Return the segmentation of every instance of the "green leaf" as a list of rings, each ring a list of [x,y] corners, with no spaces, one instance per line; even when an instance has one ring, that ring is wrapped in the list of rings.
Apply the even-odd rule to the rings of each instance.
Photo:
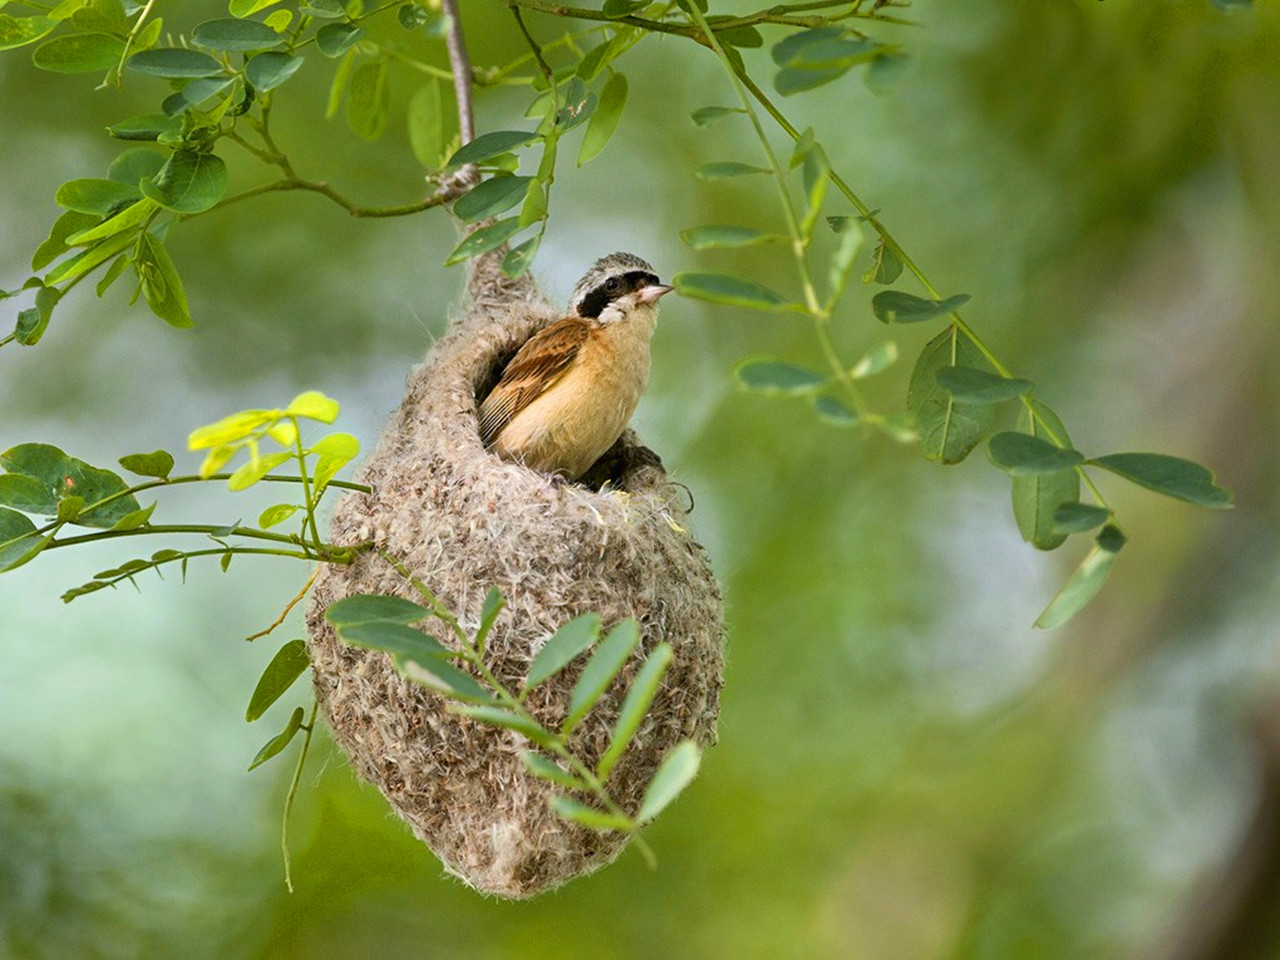
[[[505,606],[505,600],[497,587],[493,586],[489,589],[483,602],[480,623],[476,633],[476,646],[481,649],[500,613]]]
[[[697,745],[691,741],[684,741],[669,751],[647,788],[637,818],[642,823],[653,820],[692,782],[699,768],[701,756]]]
[[[496,726],[515,731],[537,744],[547,746],[555,742],[555,736],[535,721],[505,708],[486,704],[477,705],[453,705],[449,707],[450,712]]]
[[[477,703],[493,703],[493,697],[473,677],[438,658],[421,662],[396,658],[397,669],[406,677],[434,691],[450,698]]]
[[[345,463],[353,459],[359,454],[360,448],[359,441],[349,433],[334,433],[325,436],[308,448],[308,452],[324,457],[339,459]]]
[[[294,711],[283,731],[267,742],[258,752],[247,769],[252,770],[279,754],[289,743],[301,728],[304,712],[302,708],[298,707]]]
[[[587,789],[587,785],[582,781],[572,774],[564,770],[553,761],[533,751],[523,751],[519,756],[531,773],[540,778],[567,788],[580,790]]]
[[[299,13],[325,19],[336,19],[346,16],[347,11],[343,0],[304,0],[299,6]]]
[[[325,113],[326,119],[332,119],[337,113],[346,94],[357,57],[357,51],[353,49],[348,51],[340,61],[335,73],[331,84]]]
[[[31,266],[33,270],[40,270],[68,251],[68,238],[99,223],[99,216],[74,210],[68,210],[59,216],[50,231],[49,237],[38,248],[32,259]]]
[[[935,376],[939,384],[958,401],[969,403],[996,403],[1013,399],[1032,390],[1035,386],[1026,379],[1008,378],[983,370],[965,366],[946,366],[937,370]]]
[[[718,106],[709,106],[698,109],[691,114],[691,119],[697,127],[706,127],[719,120],[731,115],[744,113],[744,109]]]
[[[388,82],[389,61],[384,59],[359,65],[351,76],[347,105],[347,119],[349,128],[359,137],[370,141],[378,139],[385,130],[390,108],[390,96]]]
[[[777,61],[777,51],[791,41],[804,38],[794,35],[774,46],[775,61],[781,67],[808,71],[847,70],[854,65],[871,61],[880,56],[883,49],[877,42],[866,38],[834,37],[827,36],[813,38],[803,43],[791,43],[786,61]],[[821,29],[807,32],[811,35],[826,32]]]
[[[6,14],[0,14],[0,50],[14,49],[37,41],[53,30],[58,24],[57,20],[41,16],[14,17]]]
[[[885,323],[913,323],[922,322],[945,316],[956,310],[970,300],[969,294],[956,295],[943,300],[935,300],[922,298],[896,290],[881,291],[873,297],[872,304],[873,311],[877,318]]]
[[[294,504],[278,504],[267,508],[259,515],[258,526],[263,529],[268,529],[281,523],[293,516],[302,507]]]
[[[113,472],[97,468],[67,454],[55,446],[39,443],[28,443],[15,446],[0,454],[0,467],[12,474],[18,474],[33,478],[43,484],[49,495],[59,500],[68,496],[78,496],[87,504],[93,504],[129,489],[123,480]],[[82,525],[108,529],[124,517],[141,508],[134,495],[126,495],[80,515],[77,521]]]
[[[61,73],[99,72],[116,66],[125,52],[124,40],[111,34],[97,33],[77,33],[55,37],[38,46],[32,56],[34,65],[43,70]]]
[[[134,243],[134,233],[126,232],[105,239],[74,257],[65,260],[47,274],[44,279],[46,284],[51,286],[66,280],[72,280],[92,270]]]
[[[58,500],[46,484],[30,476],[13,473],[0,475],[0,506],[18,509],[25,512],[51,516],[55,515],[58,509]]]
[[[255,721],[286,692],[310,664],[304,641],[299,638],[288,642],[279,649],[262,673],[253,692],[245,714],[246,723]]]
[[[639,631],[635,620],[629,618],[616,625],[599,644],[585,666],[573,690],[567,715],[562,728],[564,734],[569,734],[594,706],[613,680],[639,642]]]
[[[282,38],[267,25],[254,20],[224,18],[206,21],[196,26],[192,33],[192,39],[197,45],[210,49],[227,52],[243,52],[263,50],[273,47],[282,42]],[[317,43],[323,48],[317,33]]]
[[[830,260],[828,271],[828,309],[834,306],[843,294],[848,284],[856,257],[861,248],[863,240],[862,229],[850,218],[842,218],[841,225],[837,231],[840,235],[840,241]],[[815,205],[811,212],[816,216],[819,208]]]
[[[1124,545],[1124,538],[1115,527],[1107,526],[1099,533],[1094,546],[1058,593],[1036,620],[1035,626],[1042,629],[1053,629],[1066,623],[1094,598],[1105,582],[1110,573],[1119,550]]]
[[[239,491],[247,489],[257,483],[272,470],[279,465],[292,459],[294,455],[291,451],[283,451],[263,456],[254,456],[246,463],[233,472],[227,483],[228,490]]]
[[[128,34],[130,27],[121,0],[83,0],[83,6],[73,12],[70,18],[71,23],[80,30],[120,34]],[[58,15],[54,11],[51,15]]]
[[[278,87],[295,74],[303,64],[303,58],[276,51],[269,51],[257,55],[248,61],[245,72],[248,82],[258,91],[267,91]],[[335,106],[329,116],[337,110]]]
[[[320,458],[316,464],[313,480],[314,488],[317,495],[325,490],[332,479],[343,467],[358,455],[360,448],[359,442],[354,436],[344,433],[338,433],[327,436],[311,448],[311,452],[319,454]]]
[[[365,623],[343,624],[338,626],[338,633],[342,640],[350,645],[389,654],[397,658],[405,658],[427,663],[438,657],[452,657],[458,654],[447,649],[434,637],[404,623],[385,620]]]
[[[903,263],[896,251],[889,247],[882,238],[876,246],[871,267],[863,275],[864,284],[873,282],[884,285],[892,284],[898,279],[903,269]]]
[[[447,163],[448,168],[473,163],[479,163],[527,144],[538,137],[536,133],[507,130],[483,134],[463,146],[450,157]]]
[[[113,524],[110,529],[114,531],[125,531],[139,529],[147,524],[157,505],[153,503],[148,507],[134,511],[126,515]],[[78,508],[75,515],[79,516],[80,511]]]
[[[1076,502],[1064,502],[1055,509],[1052,516],[1053,529],[1060,534],[1073,534],[1087,531],[1105,523],[1111,518],[1111,512],[1104,507]]]
[[[167,157],[166,153],[147,147],[132,147],[121,152],[112,162],[108,170],[108,178],[136,189],[140,180],[153,178],[163,167]]]
[[[599,44],[587,53],[580,61],[575,74],[588,83],[594,81],[601,71],[625,50],[631,30],[620,29],[609,39]]]
[[[131,261],[128,254],[120,254],[111,264],[96,286],[96,293],[99,298],[103,297],[108,288],[115,283],[128,267]]]
[[[432,11],[422,4],[416,3],[404,3],[397,9],[397,16],[401,26],[408,30],[417,29],[427,23],[432,17]]]
[[[245,439],[261,426],[276,419],[279,412],[266,410],[247,410],[230,415],[214,423],[193,430],[188,436],[188,449],[193,450],[221,447]],[[222,463],[231,458],[229,453]]]
[[[872,376],[889,368],[896,362],[899,356],[898,344],[894,341],[884,341],[871,349],[858,360],[850,370],[850,376],[854,379],[862,379]]]
[[[320,28],[315,35],[317,46],[323,55],[332,58],[336,58],[342,55],[364,36],[364,31],[354,24],[342,22],[328,24]]]
[[[772,290],[751,280],[729,274],[686,272],[676,275],[672,282],[679,294],[710,302],[761,310],[786,310],[801,309],[799,305],[787,302],[783,297]]]
[[[126,207],[114,216],[92,227],[85,229],[66,238],[67,243],[73,245],[89,245],[115,235],[133,231],[158,209],[158,205],[152,200],[143,198]]]
[[[224,72],[220,62],[207,54],[184,48],[171,47],[140,51],[130,56],[126,64],[129,69],[145,75],[170,79],[185,79],[215,76]]]
[[[173,456],[163,449],[148,453],[143,453],[127,455],[119,459],[120,465],[131,472],[140,476],[164,479],[168,477],[175,464]]]
[[[1027,476],[1013,476],[1011,486],[1012,502],[1015,518],[1022,537],[1040,550],[1054,550],[1065,541],[1066,535],[1058,529],[1054,520],[1055,512],[1064,505],[1077,504],[1080,492],[1080,476],[1074,469],[1055,473]],[[1018,428],[1023,433],[1050,441],[1050,433],[1059,442],[1069,447],[1070,439],[1065,427],[1053,411],[1038,401],[1032,399],[1031,410],[1024,406],[1019,413]]]
[[[734,161],[722,161],[705,164],[696,169],[694,174],[697,179],[708,181],[753,174],[766,174],[771,172],[765,168]]]
[[[855,426],[858,422],[858,416],[842,402],[834,397],[827,395],[812,397],[812,403],[814,411],[818,418],[829,425],[844,428]]]
[[[687,245],[696,250],[723,248],[744,247],[779,240],[779,237],[753,228],[729,225],[705,225],[686,229],[679,235]]]
[[[614,134],[619,124],[628,96],[628,82],[623,74],[615,72],[610,75],[601,92],[598,105],[591,117],[577,156],[577,163],[579,167],[590,161],[602,151]]]
[[[1091,459],[1089,463],[1102,468],[1155,492],[1213,509],[1226,509],[1233,506],[1231,491],[1216,485],[1214,474],[1209,469],[1186,459],[1156,453],[1119,453]]]
[[[444,262],[446,266],[461,262],[496,248],[505,242],[521,229],[518,217],[512,217],[471,232],[454,250]]]
[[[908,390],[907,409],[914,419],[923,455],[928,459],[950,464],[961,462],[982,439],[994,419],[995,408],[988,404],[967,404],[958,401],[937,382],[936,372],[943,367],[961,365],[982,369],[988,363],[967,335],[953,325],[928,343],[923,350],[913,370]]]
[[[498,215],[508,210],[524,199],[533,178],[518,176],[496,176],[480,183],[457,201],[453,208],[453,214],[464,222],[473,222]]]
[[[52,311],[62,296],[59,290],[50,286],[41,286],[36,295],[35,307],[20,312],[14,334],[16,341],[25,346],[32,346],[39,342],[48,326]]]
[[[144,195],[164,207],[175,212],[187,214],[203,212],[215,206],[226,192],[228,179],[225,163],[216,155],[188,149],[181,149],[174,152],[153,180],[142,181],[140,186]]]
[[[184,288],[176,267],[160,239],[150,232],[144,232],[135,263],[149,306],[153,313],[176,328],[188,328],[194,325],[190,316],[188,303]]]
[[[555,123],[562,133],[575,128],[594,114],[598,101],[595,95],[580,77],[573,75],[562,91],[560,109],[557,114]]]
[[[618,831],[626,832],[634,829],[636,824],[628,818],[602,811],[562,795],[551,798],[550,804],[553,810],[562,818],[596,830],[605,832]]]
[[[386,622],[410,624],[424,620],[433,615],[431,610],[418,604],[396,596],[365,594],[355,594],[329,605],[325,612],[325,619],[338,628],[367,623]]]
[[[716,25],[718,22],[735,18],[727,16],[708,17],[708,23],[716,34],[716,38],[724,45],[732,47],[755,49],[763,46],[763,37],[757,28],[751,25],[743,25],[719,30]]]
[[[616,721],[609,745],[599,762],[596,773],[602,782],[607,781],[610,773],[634,737],[646,715],[663,677],[674,656],[671,644],[663,643],[657,646],[649,656],[631,684]]]
[[[55,201],[63,208],[102,217],[116,210],[141,198],[136,184],[125,185],[113,180],[103,179],[78,179],[63,183],[56,192]]]
[[[77,519],[85,504],[83,498],[76,496],[66,496],[57,502],[57,514],[56,518],[59,523],[72,523]]]
[[[775,64],[780,67],[786,67],[799,62],[805,48],[809,45],[825,41],[838,40],[845,35],[845,30],[837,25],[800,31],[789,35],[771,47],[771,55]]]
[[[305,391],[294,398],[285,410],[285,415],[301,417],[329,424],[335,421],[340,412],[340,404],[320,391]]]
[[[456,111],[452,106],[452,101],[443,96],[441,81],[433,79],[422,85],[411,98],[407,113],[408,135],[415,156],[425,169],[434,171],[443,168],[447,146],[457,134],[457,122]]]
[[[530,266],[540,244],[542,235],[537,234],[508,251],[503,260],[501,268],[504,275],[514,278],[519,276],[526,272]]]
[[[1084,463],[1085,457],[1074,449],[1060,447],[1040,437],[1018,432],[1007,431],[993,435],[988,445],[989,457],[992,463],[1012,476],[1031,476],[1049,474],[1071,469]]]
[[[740,362],[734,369],[733,374],[739,385],[746,390],[767,395],[782,396],[794,396],[816,393],[828,385],[830,378],[826,375],[792,363],[765,358],[750,358]]]
[[[525,689],[531,689],[548,679],[569,664],[572,660],[591,646],[599,639],[601,627],[599,615],[592,613],[587,613],[574,618],[557,630],[544,644],[534,657],[525,680]]]
[[[789,96],[815,88],[838,79],[847,72],[847,68],[838,67],[818,70],[795,68],[785,68],[777,73],[774,80],[775,90],[782,96]]]
[[[107,129],[111,136],[117,139],[129,141],[156,141],[162,136],[176,136],[181,133],[182,123],[180,118],[160,113],[136,116],[109,126]]]
[[[883,95],[891,91],[910,70],[913,65],[913,57],[881,48],[881,54],[871,61],[864,75],[864,81],[868,90],[875,95]]]
[[[36,533],[36,528],[30,519],[22,514],[0,506],[0,572],[15,569],[34,558],[52,537],[52,533],[42,537]]]
[[[651,0],[605,0],[602,10],[603,15],[608,18],[615,19],[631,15],[648,6]]]

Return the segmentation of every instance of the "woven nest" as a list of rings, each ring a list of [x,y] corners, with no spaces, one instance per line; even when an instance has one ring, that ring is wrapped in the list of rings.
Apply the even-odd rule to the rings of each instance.
[[[641,645],[569,743],[576,755],[591,764],[603,754],[626,690],[649,651],[664,641],[675,653],[648,716],[607,784],[615,801],[633,814],[665,751],[684,739],[714,743],[723,665],[722,598],[703,551],[684,528],[686,493],[668,482],[659,460],[629,430],[580,483],[562,483],[488,453],[477,434],[476,404],[527,337],[560,315],[529,281],[507,281],[489,257],[474,266],[464,315],[409,379],[405,398],[359,478],[374,493],[348,495],[336,506],[331,539],[342,546],[372,540],[411,569],[469,629],[478,624],[483,598],[496,585],[508,602],[486,644],[486,664],[511,689],[518,689],[533,657],[554,631],[576,615],[597,611],[606,627],[631,616],[640,624]],[[513,898],[529,897],[607,864],[625,847],[626,836],[598,832],[563,820],[548,807],[556,788],[530,774],[518,755],[531,746],[520,734],[448,713],[444,698],[398,675],[386,654],[346,646],[322,617],[326,606],[352,593],[376,593],[421,599],[385,559],[370,550],[349,565],[323,566],[306,613],[316,695],[325,719],[361,777],[374,784],[450,872],[482,892]],[[545,726],[559,727],[585,656],[532,692],[527,705]]]

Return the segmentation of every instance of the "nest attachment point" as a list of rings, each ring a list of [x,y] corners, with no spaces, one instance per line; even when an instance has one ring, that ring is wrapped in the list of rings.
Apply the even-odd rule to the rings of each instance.
[[[374,493],[347,495],[335,509],[332,541],[346,546],[371,541],[405,564],[466,625],[475,627],[488,589],[496,585],[508,601],[486,644],[486,663],[499,679],[515,690],[534,656],[553,631],[577,615],[596,611],[607,627],[630,616],[640,624],[641,644],[587,719],[574,732],[570,747],[587,763],[602,756],[625,692],[649,650],[666,641],[675,654],[644,724],[609,778],[609,794],[632,814],[666,751],[687,738],[706,746],[714,742],[724,662],[721,594],[702,550],[685,528],[686,492],[669,483],[660,462],[629,430],[580,483],[561,483],[488,453],[477,433],[476,404],[526,338],[560,315],[529,281],[502,278],[492,257],[474,262],[465,314],[409,379],[405,398],[359,477]],[[548,805],[556,788],[529,773],[518,755],[531,746],[521,735],[447,712],[445,699],[398,674],[386,654],[346,646],[322,616],[328,605],[350,594],[371,593],[417,598],[413,588],[374,550],[346,565],[326,564],[319,574],[307,612],[316,696],[325,719],[361,777],[372,783],[451,872],[479,891],[510,898],[529,897],[601,867],[619,854],[627,838],[586,828],[560,818]],[[546,726],[557,727],[565,715],[580,663],[533,690],[527,705]]]

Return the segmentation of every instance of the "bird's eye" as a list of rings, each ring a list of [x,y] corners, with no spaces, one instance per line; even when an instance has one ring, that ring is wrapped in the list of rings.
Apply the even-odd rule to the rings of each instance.
[[[615,277],[611,277],[606,280],[604,285],[607,292],[613,293],[617,292],[620,287],[620,281]]]

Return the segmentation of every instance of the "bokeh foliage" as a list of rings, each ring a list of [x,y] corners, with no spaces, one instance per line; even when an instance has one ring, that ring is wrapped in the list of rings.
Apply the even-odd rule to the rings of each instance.
[[[233,802],[172,820],[151,855],[128,863],[87,809],[124,793],[104,761],[71,772],[14,746],[5,795],[15,891],[5,923],[13,944],[173,947],[197,914],[209,955],[418,955],[424,942],[464,955],[545,955],[1116,956],[1155,942],[1185,910],[1195,880],[1231,851],[1255,793],[1246,717],[1267,689],[1274,579],[1276,395],[1265,365],[1277,346],[1267,315],[1280,214],[1275,198],[1276,15],[1264,8],[1225,12],[1197,2],[1028,5],[990,1],[959,11],[923,2],[910,12],[926,29],[901,31],[916,67],[878,100],[847,80],[801,96],[829,152],[947,290],[967,290],[983,308],[983,334],[1054,402],[1082,449],[1171,449],[1216,464],[1242,505],[1231,519],[1195,517],[1179,503],[1119,493],[1132,535],[1119,587],[1074,630],[1048,640],[1024,630],[1051,582],[1016,538],[993,473],[970,464],[942,477],[890,442],[823,428],[807,407],[733,392],[731,370],[747,355],[816,360],[812,333],[780,318],[665,307],[652,389],[639,426],[697,496],[696,522],[728,585],[732,647],[721,744],[655,842],[665,851],[656,875],[631,858],[554,898],[515,907],[484,903],[434,878],[436,866],[335,763],[303,806],[297,896],[268,896],[244,913],[246,866],[273,890],[269,829],[232,818]],[[425,340],[416,317],[438,331],[457,282],[434,270],[453,244],[441,218],[374,231],[314,206],[272,198],[266,225],[246,212],[174,244],[192,268],[187,287],[221,290],[209,327],[158,339],[111,297],[48,333],[60,353],[58,384],[36,365],[6,367],[4,448],[38,433],[79,453],[96,434],[128,428],[128,450],[176,443],[209,412],[312,386],[369,397],[365,443]],[[775,258],[755,246],[691,255],[673,241],[679,231],[765,208],[753,188],[692,180],[685,171],[722,158],[686,117],[728,84],[709,57],[677,76],[666,48],[637,51],[626,121],[592,165],[561,175],[539,266],[560,291],[602,247],[636,248],[664,271],[726,269],[776,288],[786,282]],[[138,604],[187,618],[189,657],[228,658],[217,644],[269,618],[281,592],[232,573],[212,594],[157,587],[80,622],[35,598],[67,583],[32,566],[0,584],[17,615],[3,642],[40,677],[33,637],[84,632],[123,658],[138,656]],[[3,159],[14,207],[6,264],[47,230],[51,195],[100,145],[53,151],[85,124],[48,108],[23,68],[5,62],[1,76],[25,148]],[[282,124],[291,142],[315,145],[349,185],[398,203],[385,171],[413,171],[408,131],[390,129],[373,154],[322,122],[327,78],[298,73],[306,98]],[[99,685],[92,695],[125,702],[118,731],[154,721],[142,692],[182,689],[181,670],[139,686]],[[854,357],[884,340],[869,306],[831,334]],[[479,9],[467,11],[479,63],[516,55]],[[203,718],[211,737],[242,700],[270,651],[221,689],[231,707]],[[525,104],[499,90],[479,102],[488,129],[516,125]],[[867,388],[881,410],[901,401],[908,371],[894,368]],[[40,723],[13,713],[33,744],[54,744],[70,716]],[[169,742],[179,784],[208,764]],[[171,372],[131,399],[128,387],[156,365]],[[88,866],[52,839],[85,836]],[[246,613],[207,613],[231,588]],[[403,103],[414,84],[391,72],[388,97]],[[120,809],[112,823],[137,835],[136,815]],[[218,819],[242,824],[241,839],[209,828]],[[537,20],[533,27],[549,42],[564,25]],[[58,158],[56,172],[32,168],[42,151]],[[117,769],[146,769],[133,750]],[[930,336],[902,340],[918,354]]]

